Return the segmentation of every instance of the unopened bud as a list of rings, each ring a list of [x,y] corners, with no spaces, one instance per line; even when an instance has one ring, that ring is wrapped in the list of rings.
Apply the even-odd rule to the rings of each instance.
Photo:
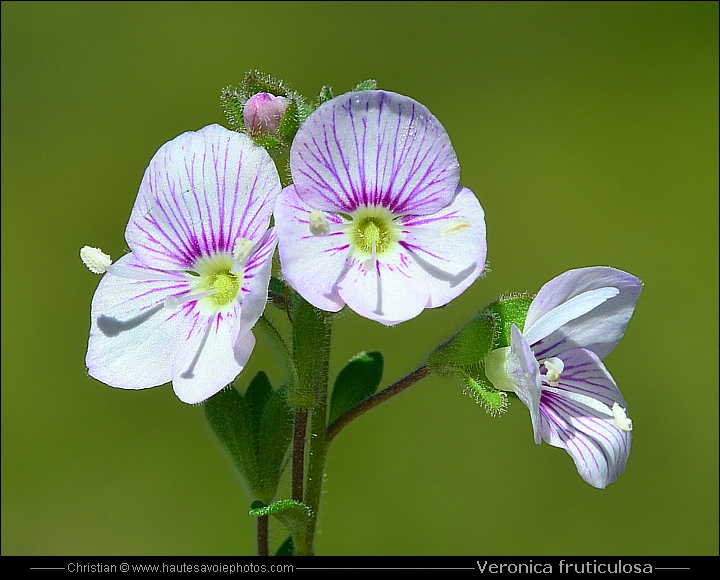
[[[246,128],[251,135],[255,137],[272,137],[277,135],[280,124],[291,102],[288,98],[280,96],[276,96],[266,92],[262,92],[253,95],[246,103],[243,112],[243,116]]]

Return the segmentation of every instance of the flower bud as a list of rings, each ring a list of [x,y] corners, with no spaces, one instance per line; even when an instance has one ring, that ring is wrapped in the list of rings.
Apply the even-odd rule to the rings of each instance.
[[[282,96],[276,96],[266,92],[262,92],[255,94],[249,98],[244,107],[243,114],[244,121],[247,131],[254,137],[273,137],[277,135],[280,125],[292,100]]]

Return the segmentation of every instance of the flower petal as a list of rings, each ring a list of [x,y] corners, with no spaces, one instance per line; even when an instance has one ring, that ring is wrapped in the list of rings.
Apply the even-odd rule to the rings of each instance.
[[[244,270],[241,304],[241,322],[236,339],[241,338],[250,331],[264,311],[267,302],[268,290],[272,266],[272,258],[277,242],[277,236],[275,230],[271,228],[249,257]]]
[[[541,386],[542,382],[538,363],[528,344],[515,324],[511,324],[511,348],[507,371],[511,375],[516,394],[530,411],[535,443],[540,445],[541,441],[539,426],[540,416]]]
[[[313,209],[298,197],[294,185],[284,189],[277,199],[275,207],[275,228],[278,233],[278,245],[283,275],[293,288],[314,306],[323,310],[335,312],[342,309],[344,302],[338,293],[336,286],[349,255],[349,245],[343,232],[339,231],[316,237],[310,232],[309,217]],[[325,216],[331,224],[341,224],[341,219],[331,213]]]
[[[535,344],[569,322],[589,312],[607,300],[619,294],[619,290],[611,287],[605,287],[588,291],[573,297],[547,312],[524,331],[525,338],[531,344]]]
[[[391,92],[369,90],[344,94],[325,103],[312,113],[298,131],[291,148],[290,163],[294,183],[301,198],[312,207],[327,211],[353,212],[358,206],[380,205],[396,214],[423,214],[437,212],[451,201],[459,181],[459,165],[446,131],[425,106],[410,98]]]
[[[126,232],[127,243],[141,262],[163,269],[190,269],[199,255],[209,255],[219,251],[232,252],[236,240],[242,237],[258,243],[267,229],[275,197],[280,191],[279,175],[269,154],[245,135],[225,129],[218,125],[210,125],[196,132],[186,132],[162,146],[154,156],[145,172]]]
[[[579,348],[575,348],[560,353],[564,366],[561,377],[558,382],[558,389],[578,395],[590,397],[602,403],[607,409],[608,416],[612,416],[611,408],[615,402],[627,410],[628,406],[614,380],[598,356],[590,350]]]
[[[178,348],[185,342],[187,334],[192,324],[180,311],[173,311],[163,308],[163,301],[166,296],[189,291],[185,275],[158,272],[165,279],[153,280],[132,279],[105,274],[93,297],[91,311],[91,327],[86,362],[89,375],[111,386],[127,389],[141,389],[161,385],[171,380],[173,359]],[[136,274],[138,278],[146,278],[155,272],[143,264],[131,253],[120,258],[114,265],[129,275]]]
[[[617,476],[624,471],[630,450],[632,438],[631,433],[622,431],[615,423],[613,418],[591,406],[585,405],[578,401],[576,397],[570,398],[562,390],[543,388],[541,402],[541,414],[540,429],[543,440],[556,447],[564,448],[573,459],[579,474],[587,482],[597,488],[602,489],[616,480]]]
[[[430,301],[427,307],[438,307],[446,304],[459,295],[473,283],[484,269],[486,256],[486,235],[483,209],[472,191],[461,186],[456,196],[448,206],[433,214],[422,216],[408,216],[402,219],[401,226],[409,228],[408,234],[400,244],[410,256],[409,272],[414,279],[422,278],[427,284],[430,291]]]
[[[631,274],[609,267],[591,267],[572,270],[564,273],[544,285],[530,306],[525,325],[525,335],[530,334],[533,340],[528,339],[538,357],[546,358],[554,356],[563,351],[577,346],[592,350],[602,359],[613,350],[623,335],[633,312],[642,287],[641,281]],[[544,315],[566,302],[586,292],[609,287],[619,289],[619,294],[601,303],[587,312],[565,323],[552,333],[540,338],[534,335],[533,325],[540,322]]]
[[[338,283],[339,294],[351,309],[362,316],[386,325],[393,325],[413,318],[422,312],[428,305],[430,298],[429,286],[421,279],[413,279],[407,272],[407,268],[400,265],[389,263],[378,259],[370,270],[365,269],[365,263],[354,258],[349,269]]]
[[[174,391],[181,401],[191,404],[200,403],[215,394],[231,382],[244,368],[255,345],[254,335],[251,331],[240,337],[237,342],[233,342],[233,336],[236,332],[237,321],[224,319],[220,313],[196,325],[190,337],[178,352],[174,360],[172,381]]]

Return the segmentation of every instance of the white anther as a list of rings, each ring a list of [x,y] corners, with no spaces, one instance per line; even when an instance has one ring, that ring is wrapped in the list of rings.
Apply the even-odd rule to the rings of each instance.
[[[562,360],[555,357],[551,357],[541,362],[545,367],[547,371],[546,375],[543,377],[550,387],[557,387],[559,381],[564,368],[564,364]]]
[[[245,264],[251,253],[253,248],[253,244],[251,240],[243,238],[238,238],[235,242],[233,249],[233,257],[237,264],[238,263]]]
[[[96,274],[102,274],[106,272],[108,267],[112,264],[112,260],[110,256],[102,252],[101,249],[88,246],[84,246],[80,251],[80,257],[83,262],[90,271]]]
[[[309,229],[313,236],[323,236],[330,233],[330,224],[324,213],[314,209],[310,212],[309,219]]]
[[[469,228],[470,228],[470,222],[466,220],[462,219],[458,219],[451,222],[442,227],[439,234],[443,237],[447,237],[455,235]]]
[[[611,408],[614,418],[615,424],[624,432],[628,432],[632,431],[633,427],[632,421],[626,414],[626,409],[622,407],[616,402],[614,402],[612,409]]]

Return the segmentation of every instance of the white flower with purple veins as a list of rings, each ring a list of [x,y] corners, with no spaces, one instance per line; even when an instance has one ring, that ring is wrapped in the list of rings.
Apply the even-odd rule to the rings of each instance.
[[[582,478],[594,487],[602,489],[616,480],[617,475],[623,472],[630,452],[632,423],[627,414],[627,403],[602,361],[615,347],[623,335],[634,310],[643,285],[639,279],[625,272],[608,267],[591,267],[568,271],[544,285],[531,303],[522,333],[514,324],[511,328],[511,346],[493,351],[486,359],[486,375],[497,388],[515,392],[529,409],[536,443],[543,440],[553,446],[563,448],[571,455]]]
[[[484,212],[472,191],[459,185],[459,164],[445,129],[423,104],[396,93],[372,90],[345,94],[321,105],[301,126],[291,146],[290,166],[294,184],[284,189],[276,201],[275,216],[283,274],[289,283],[311,304],[326,311],[339,311],[345,304],[361,315],[390,326],[417,316],[423,309],[443,306],[464,291],[483,272],[486,255]]]
[[[268,227],[275,199],[280,190],[279,176],[270,155],[244,135],[212,125],[195,132],[187,132],[162,146],[152,159],[144,175],[125,235],[131,252],[114,263],[98,249],[86,247],[81,250],[82,259],[94,273],[107,272],[97,289],[92,302],[92,320],[86,363],[91,376],[111,386],[127,389],[141,389],[161,385],[172,380],[174,391],[186,403],[201,403],[231,382],[242,371],[256,342],[251,330],[265,308],[276,235]]]

